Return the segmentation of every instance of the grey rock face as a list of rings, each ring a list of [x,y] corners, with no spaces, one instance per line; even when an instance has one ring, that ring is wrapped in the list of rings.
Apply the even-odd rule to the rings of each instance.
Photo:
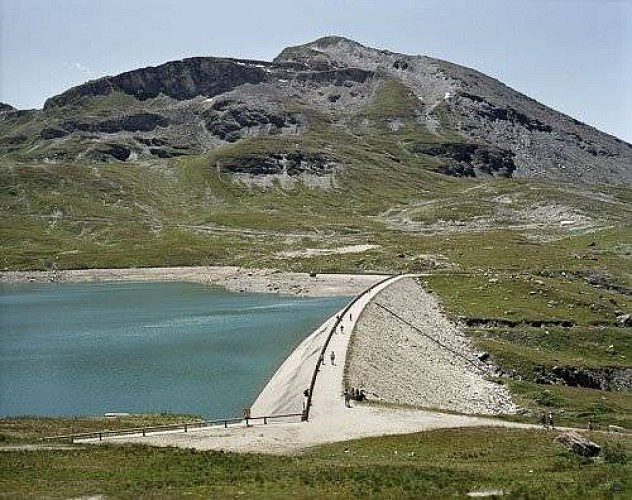
[[[6,103],[0,102],[0,114],[7,113],[7,112],[16,111],[16,108]]]
[[[560,367],[556,366],[549,370],[541,366],[535,371],[533,380],[538,383],[545,384],[561,384],[576,387],[588,388],[609,391],[632,391],[632,369],[622,368],[592,368]]]
[[[245,173],[257,175],[276,174],[285,174],[292,177],[305,173],[317,176],[321,176],[332,173],[336,165],[335,161],[327,156],[322,154],[313,154],[291,153],[289,154],[272,154],[268,157],[263,159],[258,156],[248,156],[240,158],[239,161],[234,160],[223,163],[219,166],[221,170],[232,173]]]
[[[47,128],[43,129],[40,135],[43,139],[50,139],[62,137],[75,131],[94,132],[99,132],[107,134],[111,134],[119,132],[151,131],[160,126],[166,127],[169,122],[165,117],[157,114],[149,113],[138,113],[111,118],[97,122],[85,122],[73,120],[64,121],[58,128]]]
[[[504,177],[511,177],[516,168],[513,158],[515,154],[509,150],[474,144],[467,144],[453,143],[455,144],[434,145],[418,148],[418,152],[446,160],[446,166],[440,170],[448,175],[474,177],[481,174],[496,175]]]
[[[264,63],[253,65],[227,59],[197,57],[167,63],[157,67],[152,67],[126,72],[116,76],[98,79],[71,89],[46,101],[44,109],[60,107],[76,102],[82,98],[109,94],[118,90],[142,101],[163,95],[179,100],[186,100],[200,95],[213,96],[229,91],[238,86],[247,83],[259,83],[265,79]]]
[[[0,154],[27,155],[26,159],[124,161],[156,157],[161,158],[219,150],[228,145],[254,136],[299,136],[320,127],[341,128],[348,134],[365,133],[382,134],[384,124],[392,133],[411,123],[419,132],[419,139],[403,145],[410,154],[434,157],[437,171],[454,176],[514,176],[556,181],[577,181],[632,185],[632,146],[545,106],[479,72],[441,60],[374,49],[340,37],[326,37],[301,46],[287,48],[271,62],[205,57],[191,58],[93,80],[49,99],[41,111],[18,111],[5,104],[0,107]],[[368,116],[389,84],[398,88],[405,101],[381,102],[381,111],[389,116]],[[256,171],[278,160],[264,157]],[[253,165],[252,159],[245,158],[242,166]]]
[[[235,142],[246,135],[253,134],[278,134],[284,131],[296,130],[301,124],[301,117],[294,114],[287,113],[281,110],[273,111],[249,106],[245,103],[228,100],[216,102],[208,109],[200,113],[204,120],[205,128],[214,136],[226,142]]]

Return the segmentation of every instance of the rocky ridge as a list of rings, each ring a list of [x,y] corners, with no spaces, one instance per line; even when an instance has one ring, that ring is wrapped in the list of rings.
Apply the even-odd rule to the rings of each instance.
[[[370,48],[342,37],[326,37],[307,44],[283,50],[272,62],[210,57],[194,57],[93,80],[47,100],[42,110],[18,111],[5,104],[0,109],[0,155],[14,159],[56,162],[81,161],[138,161],[222,151],[251,138],[268,138],[273,151],[250,152],[244,147],[243,159],[233,154],[228,171],[258,176],[278,174],[280,170],[290,177],[306,174],[314,177],[331,175],[330,169],[322,169],[323,164],[344,167],[349,159],[332,144],[326,161],[312,151],[304,152],[298,168],[287,169],[283,162],[303,148],[301,139],[339,130],[354,138],[383,133],[406,149],[406,154],[428,160],[434,170],[452,176],[496,176],[626,184],[632,184],[632,146],[545,106],[475,70],[425,56],[413,56]],[[396,133],[405,128],[412,131],[410,140],[401,141]]]

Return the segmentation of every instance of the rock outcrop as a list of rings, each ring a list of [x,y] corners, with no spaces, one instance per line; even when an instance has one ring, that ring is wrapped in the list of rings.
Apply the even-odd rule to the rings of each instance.
[[[589,458],[597,457],[601,451],[601,447],[595,443],[574,432],[565,432],[557,437],[556,441],[565,446],[571,451],[582,456]]]
[[[2,114],[13,111],[16,111],[16,108],[6,103],[0,102],[0,114]]]
[[[180,101],[190,99],[201,95],[210,97],[227,92],[246,83],[260,83],[265,79],[264,63],[249,64],[235,60],[209,57],[197,57],[170,62],[156,67],[150,67],[123,73],[117,76],[101,78],[73,88],[57,96],[48,99],[44,105],[44,110],[76,104],[80,104],[83,98],[102,96],[119,91],[143,101],[163,95]]]
[[[298,141],[270,142],[274,155],[288,155],[304,137],[309,138],[306,154],[318,153],[325,145],[344,167],[346,154],[331,140],[339,131],[357,142],[356,147],[382,150],[387,161],[403,161],[384,152],[390,143],[407,155],[427,164],[430,169],[452,176],[480,177],[495,176],[533,178],[558,181],[580,181],[632,185],[632,146],[545,106],[475,70],[425,56],[412,56],[370,48],[340,37],[326,37],[307,44],[283,50],[272,62],[210,57],[194,57],[93,80],[46,100],[43,110],[23,112],[4,104],[0,106],[0,152],[28,160],[65,161],[81,160],[130,161],[218,151],[234,143],[258,137],[295,137]],[[243,147],[245,155],[260,154],[259,165],[276,163],[275,157]],[[398,134],[405,129],[405,140]]]

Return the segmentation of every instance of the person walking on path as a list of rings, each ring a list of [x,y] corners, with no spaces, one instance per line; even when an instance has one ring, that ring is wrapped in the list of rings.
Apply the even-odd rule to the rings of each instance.
[[[554,423],[553,414],[550,412],[549,411],[547,421],[548,419],[548,425],[550,429],[554,429]]]
[[[345,389],[344,393],[345,407],[349,408],[351,407],[350,403],[350,400],[351,398],[349,389]]]
[[[335,352],[332,350],[330,355],[331,365],[335,365]]]
[[[341,323],[340,328],[340,333],[343,334],[344,334],[344,327]]]

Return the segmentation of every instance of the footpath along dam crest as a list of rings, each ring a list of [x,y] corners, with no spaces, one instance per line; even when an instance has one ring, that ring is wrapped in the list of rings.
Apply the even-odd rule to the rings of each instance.
[[[366,305],[382,290],[405,276],[395,276],[379,281],[354,299],[344,308],[334,315],[295,349],[273,376],[256,400],[252,407],[252,414],[296,413],[306,409],[310,420],[321,413],[316,408],[324,405],[329,406],[341,401],[343,375],[350,335],[357,320]],[[306,398],[303,393],[307,388],[311,395]],[[330,359],[332,351],[335,357],[333,366]],[[319,360],[322,355],[322,365],[319,367]]]

